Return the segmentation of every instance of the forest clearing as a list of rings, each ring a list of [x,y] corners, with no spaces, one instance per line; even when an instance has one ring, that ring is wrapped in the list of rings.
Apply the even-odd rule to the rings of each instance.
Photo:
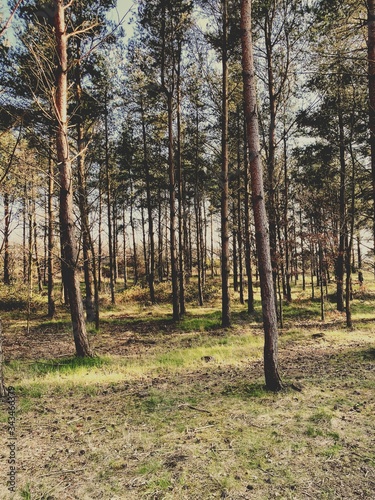
[[[223,330],[220,321],[220,301],[216,298],[201,309],[190,302],[185,319],[173,325],[170,307],[164,304],[151,306],[134,299],[134,292],[113,308],[109,299],[103,308],[101,330],[88,333],[96,357],[79,359],[74,357],[68,311],[61,305],[55,320],[49,321],[40,311],[40,303],[32,308],[29,333],[19,311],[3,312],[6,383],[16,389],[17,477],[17,494],[10,498],[4,483],[0,489],[0,498],[45,499],[240,499],[334,499],[372,498],[375,485],[375,440],[374,436],[375,390],[374,308],[375,286],[370,273],[363,288],[355,287],[353,305],[353,329],[346,329],[344,315],[337,312],[333,303],[326,302],[326,320],[321,322],[319,299],[313,302],[301,288],[293,289],[295,300],[285,308],[285,327],[280,333],[280,370],[287,389],[276,394],[265,390],[262,363],[263,333],[259,320],[261,309],[258,296],[254,314],[249,316],[234,295],[233,327]],[[1,444],[0,477],[7,475],[7,409],[5,403],[1,407]]]

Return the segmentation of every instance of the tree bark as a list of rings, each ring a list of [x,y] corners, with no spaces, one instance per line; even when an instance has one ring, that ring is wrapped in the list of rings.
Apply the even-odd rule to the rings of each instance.
[[[338,109],[339,127],[339,132],[340,168],[340,181],[339,204],[339,244],[338,255],[336,265],[336,275],[337,297],[337,311],[344,312],[344,278],[345,256],[345,246],[347,225],[346,222],[346,195],[345,191],[346,185],[346,170],[345,149],[344,128],[342,110]],[[341,108],[340,97],[339,99],[339,105]]]
[[[247,135],[249,150],[252,197],[254,216],[262,302],[263,324],[265,337],[264,354],[264,369],[267,388],[273,391],[282,390],[282,383],[278,371],[278,340],[277,317],[276,312],[269,240],[269,232],[266,211],[260,150],[254,69],[252,39],[251,0],[241,0],[241,28],[242,60],[244,91],[245,113],[247,128]]]
[[[227,44],[228,4],[227,0],[222,0],[223,20],[222,25],[223,29],[222,40],[222,137],[221,142],[222,151],[221,190],[221,238],[222,250],[221,269],[222,291],[222,327],[229,327],[231,323],[230,312],[229,277],[229,263],[230,259],[229,246],[229,191],[228,168],[228,119],[229,115],[228,108],[228,63]]]
[[[149,259],[147,279],[150,293],[150,300],[153,305],[155,302],[155,289],[154,285],[155,277],[155,249],[154,226],[152,206],[151,183],[150,167],[148,157],[147,139],[144,106],[141,100],[142,138],[143,136],[143,157],[146,180],[146,198],[147,202],[148,224],[149,250]]]
[[[54,296],[54,261],[53,257],[54,249],[54,208],[53,204],[54,188],[55,177],[54,164],[52,158],[52,135],[50,132],[50,148],[48,161],[49,165],[48,180],[48,199],[47,203],[48,205],[47,209],[48,213],[48,233],[47,238],[48,242],[47,265],[47,278],[48,300],[48,317],[52,319],[54,316],[56,310]]]
[[[74,232],[75,223],[73,216],[73,181],[72,168],[69,151],[67,106],[68,88],[67,75],[68,71],[67,38],[65,19],[65,11],[63,0],[55,0],[55,15],[54,20],[57,58],[55,108],[57,119],[57,132],[56,137],[57,153],[60,175],[60,221],[62,264],[63,279],[68,289],[73,333],[77,357],[92,356],[92,352],[89,345],[84,318],[83,304],[81,295],[77,257],[77,244]]]
[[[9,194],[5,191],[4,198],[4,240],[3,244],[4,252],[3,281],[5,285],[10,285],[10,264],[9,241],[10,219],[10,207]]]
[[[111,212],[111,205],[112,201],[111,194],[110,171],[109,150],[108,118],[108,112],[107,99],[108,101],[107,91],[105,92],[104,103],[105,107],[104,111],[105,131],[105,169],[107,196],[107,216],[108,238],[109,265],[110,279],[111,303],[115,304],[114,270],[113,251],[112,221]]]
[[[168,93],[167,97],[168,107],[168,153],[169,175],[170,212],[170,254],[171,262],[172,284],[173,317],[174,321],[178,321],[180,318],[180,305],[179,292],[178,267],[176,233],[176,200],[175,177],[175,172],[173,144],[173,117],[172,94]]]
[[[373,202],[373,227],[374,249],[375,254],[375,0],[367,0],[368,16],[368,77],[369,99],[369,125],[370,137],[371,159],[372,180]]]
[[[86,180],[85,163],[85,138],[82,114],[82,96],[81,75],[80,56],[81,58],[80,41],[81,40],[77,39],[76,55],[77,61],[75,76],[75,89],[78,113],[76,118],[77,144],[78,188],[78,194],[80,217],[81,221],[82,239],[83,263],[86,295],[85,299],[86,313],[87,322],[95,322],[95,312],[93,290],[93,274],[91,252],[91,240],[89,224]]]

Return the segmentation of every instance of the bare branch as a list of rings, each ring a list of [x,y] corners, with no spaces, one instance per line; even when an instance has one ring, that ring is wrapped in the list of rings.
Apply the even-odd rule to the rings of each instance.
[[[18,8],[22,2],[24,0],[18,0],[18,1],[15,6],[8,19],[3,28],[0,29],[0,36],[8,29],[15,14]]]

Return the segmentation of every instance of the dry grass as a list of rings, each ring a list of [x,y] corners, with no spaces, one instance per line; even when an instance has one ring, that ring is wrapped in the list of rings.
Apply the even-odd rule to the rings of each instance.
[[[284,380],[302,391],[289,389],[279,394],[267,393],[263,386],[261,329],[236,307],[233,329],[224,331],[219,328],[217,308],[191,309],[185,322],[178,327],[171,325],[168,308],[161,306],[151,308],[128,303],[106,312],[100,332],[91,332],[91,340],[99,359],[79,364],[71,358],[73,348],[69,325],[62,310],[58,321],[46,323],[36,312],[29,335],[14,318],[6,323],[5,351],[8,362],[5,368],[7,383],[17,388],[17,494],[9,497],[4,481],[0,481],[0,498],[47,499],[176,499],[180,500],[231,499],[372,499],[375,486],[374,390],[375,368],[374,338],[375,314],[368,323],[369,310],[358,307],[356,330],[350,332],[343,328],[343,316],[329,310],[325,324],[303,312],[301,302],[297,320],[293,309],[280,339],[280,364]],[[8,469],[6,408],[3,404],[0,414],[0,477],[5,479]]]

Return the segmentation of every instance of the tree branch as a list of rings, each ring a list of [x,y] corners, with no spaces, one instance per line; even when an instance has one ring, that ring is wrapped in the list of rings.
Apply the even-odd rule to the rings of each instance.
[[[15,14],[15,13],[22,2],[24,0],[18,0],[6,23],[3,28],[0,29],[0,36],[8,29],[13,18]]]

